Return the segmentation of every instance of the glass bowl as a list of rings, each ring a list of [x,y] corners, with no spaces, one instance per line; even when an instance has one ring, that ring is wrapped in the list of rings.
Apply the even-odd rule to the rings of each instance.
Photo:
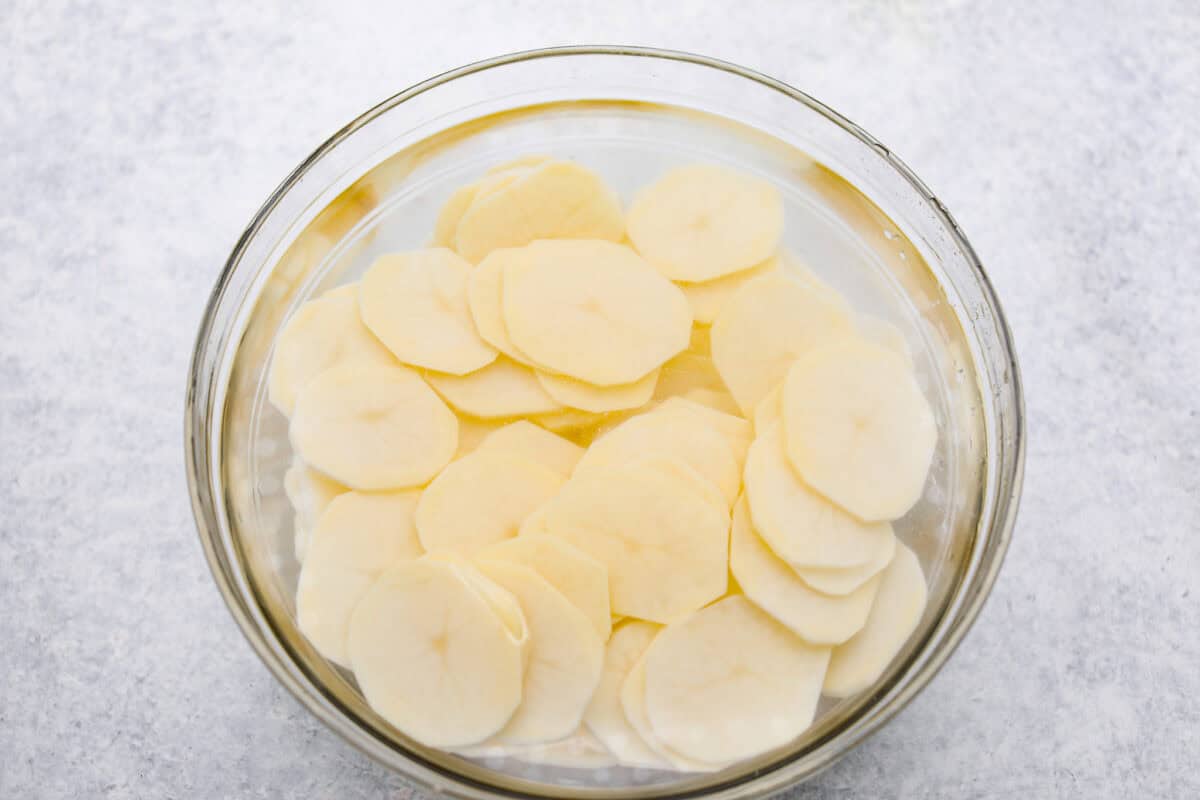
[[[757,797],[785,788],[827,767],[895,715],[937,672],[975,620],[999,570],[1013,527],[1022,476],[1024,410],[1012,341],[995,295],[969,243],[941,203],[887,148],[837,113],[787,85],[731,64],[682,53],[619,47],[580,47],[541,50],[500,57],[440,75],[384,101],[337,132],[292,172],[256,214],[234,248],[209,301],[196,341],[187,392],[185,427],[188,477],[196,522],[215,580],[238,624],[267,667],[309,710],[345,739],[431,793],[460,797]],[[326,288],[354,277],[381,251],[422,246],[445,197],[489,166],[532,152],[576,158],[599,169],[624,196],[667,166],[688,161],[718,161],[768,177],[782,190],[788,215],[787,248],[858,305],[901,330],[942,431],[925,497],[896,529],[920,557],[929,581],[929,605],[916,631],[873,688],[845,701],[824,701],[812,728],[789,746],[710,775],[683,775],[628,768],[537,767],[515,759],[474,760],[423,747],[389,726],[367,706],[349,674],[323,660],[297,630],[293,597],[298,569],[292,552],[291,513],[281,483],[291,457],[284,419],[265,402],[265,373],[277,331],[296,305]]]

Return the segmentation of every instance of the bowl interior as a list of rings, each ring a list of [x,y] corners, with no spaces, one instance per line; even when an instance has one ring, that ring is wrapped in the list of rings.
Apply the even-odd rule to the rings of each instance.
[[[272,199],[235,252],[232,275],[218,291],[197,360],[209,368],[203,436],[209,447],[203,476],[211,490],[209,553],[227,596],[254,645],[285,683],[336,730],[425,785],[468,797],[497,794],[658,796],[692,792],[746,794],[775,789],[775,781],[811,775],[888,717],[926,680],[960,636],[997,565],[1008,530],[995,527],[1015,469],[1002,458],[1007,415],[1019,415],[1019,402],[996,390],[1015,381],[1002,320],[990,314],[990,295],[940,207],[915,215],[930,198],[893,195],[890,186],[914,188],[895,164],[877,163],[883,155],[845,128],[769,86],[767,91],[810,114],[824,137],[781,128],[766,99],[726,96],[708,84],[713,67],[680,62],[692,69],[665,92],[651,81],[621,73],[628,85],[612,87],[589,72],[552,79],[541,66],[528,87],[515,79],[489,95],[490,82],[452,92],[434,108],[394,106],[337,138]],[[275,335],[296,306],[331,286],[355,280],[380,253],[424,246],[445,198],[489,167],[531,153],[576,159],[600,172],[628,202],[634,191],[671,166],[698,161],[721,163],[762,175],[781,188],[787,213],[785,246],[802,263],[844,294],[857,309],[896,325],[911,352],[920,382],[936,413],[940,434],[926,495],[895,529],[921,559],[931,589],[925,618],[875,690],[842,702],[823,701],[815,726],[790,747],[714,775],[697,777],[630,768],[547,767],[512,759],[472,760],[424,748],[388,726],[363,702],[351,675],[326,663],[296,630],[294,595],[299,566],[293,556],[292,515],[281,481],[292,457],[285,419],[266,402],[265,379]],[[478,71],[441,84],[438,89],[480,76]],[[739,83],[765,88],[739,75],[723,74]],[[429,105],[427,91],[406,101]]]

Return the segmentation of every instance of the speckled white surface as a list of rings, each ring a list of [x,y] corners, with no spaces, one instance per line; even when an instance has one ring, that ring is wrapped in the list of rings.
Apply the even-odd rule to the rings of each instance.
[[[1015,332],[1026,381],[1030,441],[1023,508],[1006,568],[973,632],[936,681],[888,728],[790,798],[1196,797],[1200,792],[1200,399],[1200,7],[1193,2],[737,2],[500,3],[233,2],[5,2],[0,13],[0,798],[411,797],[405,784],[331,735],[275,683],[244,643],[212,584],[192,527],[182,465],[181,403],[192,338],[209,288],[243,224],[278,181],[330,132],[371,104],[427,75],[499,52],[566,42],[646,43],[708,53],[761,69],[811,92],[864,126],[909,162],[955,213],[988,266]]]

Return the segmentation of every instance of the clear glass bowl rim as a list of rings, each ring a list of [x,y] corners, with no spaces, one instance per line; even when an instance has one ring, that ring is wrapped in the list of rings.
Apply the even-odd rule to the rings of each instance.
[[[578,55],[636,57],[681,62],[726,72],[759,83],[809,107],[877,152],[923,198],[967,261],[993,320],[1010,381],[1007,388],[1013,408],[1012,452],[999,464],[1002,470],[993,483],[1006,489],[996,496],[991,526],[982,533],[987,545],[975,572],[963,587],[962,601],[927,659],[895,685],[881,688],[893,692],[884,704],[873,704],[838,737],[835,748],[814,750],[804,765],[787,756],[766,768],[709,788],[656,795],[665,798],[704,797],[763,797],[810,778],[836,762],[902,710],[932,679],[961,642],[981,610],[1001,568],[1015,525],[1024,473],[1025,431],[1023,390],[1012,335],[992,285],[974,249],[947,209],[905,163],[865,130],[806,93],[766,75],[726,61],[687,52],[635,46],[579,45],[519,51],[479,61],[437,75],[383,100],[336,132],[297,166],[268,197],[242,233],[222,269],[204,311],[189,366],[184,423],[185,466],[196,526],[214,580],[242,633],[276,679],[310,712],[352,745],[432,794],[476,798],[537,796],[486,785],[408,760],[404,766],[396,764],[397,754],[323,702],[284,668],[281,651],[271,646],[248,605],[249,595],[237,567],[219,547],[218,501],[207,482],[212,458],[206,429],[213,403],[211,375],[206,377],[208,346],[219,329],[221,302],[247,246],[281,198],[339,143],[374,119],[411,98],[464,76],[522,61]]]

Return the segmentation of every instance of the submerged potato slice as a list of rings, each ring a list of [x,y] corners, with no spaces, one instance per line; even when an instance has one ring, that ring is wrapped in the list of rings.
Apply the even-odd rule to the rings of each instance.
[[[583,448],[526,420],[519,420],[496,430],[487,437],[479,449],[486,452],[501,452],[523,457],[550,469],[565,478],[569,477],[584,452]]]
[[[810,643],[817,645],[840,645],[863,628],[878,588],[879,578],[870,579],[853,592],[839,596],[825,595],[808,586],[790,566],[775,555],[752,527],[746,502],[743,497],[735,507],[731,532],[730,569],[747,597],[776,620]]]
[[[914,630],[925,608],[927,593],[926,583],[919,561],[911,550],[902,544],[898,544],[892,561],[883,572],[878,592],[864,628],[846,643],[834,649],[824,687],[824,693],[834,698],[844,698],[865,689],[877,680]]]
[[[687,298],[692,311],[696,324],[711,325],[717,317],[721,310],[738,289],[750,280],[774,272],[779,269],[778,257],[771,257],[765,261],[747,269],[707,281],[697,283],[679,282],[679,286]]]
[[[685,397],[672,397],[664,401],[659,408],[664,411],[680,411],[687,414],[691,414],[711,427],[724,437],[734,456],[740,471],[744,465],[747,453],[754,436],[753,426],[747,420],[730,413],[725,413]]]
[[[601,678],[584,715],[584,724],[621,763],[635,766],[664,767],[665,761],[641,737],[627,719],[622,705],[621,692],[629,673],[661,629],[657,624],[639,621],[628,621],[617,626],[607,644]]]
[[[684,757],[706,763],[719,764],[749,758],[788,743],[807,728],[814,717],[831,650],[807,644],[742,596],[730,596],[664,628],[645,653],[645,704],[648,719],[658,740]]]
[[[548,395],[564,406],[590,412],[600,413],[640,408],[649,402],[653,396],[659,373],[657,368],[638,381],[629,384],[609,386],[597,386],[568,377],[538,372],[537,379]]]
[[[380,256],[364,274],[359,294],[359,302],[363,323],[403,363],[461,376],[479,369],[495,360],[498,351],[479,337],[467,302],[466,285],[471,266],[456,254],[443,247]]]
[[[458,747],[476,744],[499,732],[513,715],[521,701],[527,636],[517,636],[478,587],[490,581],[466,564],[423,558],[397,564],[383,573],[366,592],[351,617],[348,641],[350,661],[360,688],[371,707],[396,729],[430,747]],[[517,604],[507,591],[492,583],[491,592]]]
[[[283,483],[285,492],[294,510],[294,550],[297,561],[301,563],[305,560],[312,530],[317,520],[331,501],[339,495],[348,491],[346,487],[309,468],[301,460],[294,460],[285,474]]]
[[[503,276],[502,309],[507,331],[515,346],[532,360],[550,370],[601,386],[634,383],[688,346],[691,327],[690,311],[681,292],[627,247],[598,240],[537,241],[523,249],[521,260],[505,265]]]
[[[430,480],[455,455],[458,439],[458,419],[416,373],[403,367],[341,366],[326,371],[308,383],[297,398],[290,429],[290,438],[298,455],[312,467],[349,488],[367,491],[416,487]]]
[[[803,483],[797,476],[785,456],[781,430],[776,426],[764,431],[750,448],[744,475],[746,493],[754,527],[777,555],[795,567],[845,568],[861,566],[876,559],[880,551],[894,546],[894,535],[888,523],[865,523],[843,511]]]
[[[500,418],[553,412],[563,408],[543,387],[531,369],[501,356],[491,363],[473,372],[461,376],[427,372],[424,378],[446,401],[458,411],[480,418]]]
[[[430,552],[445,551],[467,553],[497,541],[515,536],[521,523],[528,515],[556,494],[563,482],[561,475],[520,456],[478,450],[447,466],[425,489],[416,510],[416,524],[422,545]]]
[[[312,536],[310,555],[301,570],[296,598],[298,627],[324,657],[348,667],[347,636],[351,614],[368,587],[381,572],[400,560],[417,558],[423,551],[417,538],[412,519],[419,493],[412,490],[389,493],[346,492],[333,499],[321,516]]]
[[[470,274],[467,286],[468,304],[478,332],[485,341],[516,362],[529,366],[536,366],[524,353],[520,352],[509,336],[502,312],[503,276],[506,265],[524,260],[523,250],[516,248],[507,248],[494,251],[481,261]]]
[[[313,377],[334,366],[353,364],[388,366],[397,364],[394,357],[366,327],[359,316],[356,285],[339,288],[301,306],[286,323],[275,342],[268,381],[268,400],[287,417],[291,415],[297,394]]]
[[[730,391],[746,415],[751,415],[759,401],[782,380],[793,361],[816,343],[839,331],[851,331],[853,323],[850,311],[835,292],[814,279],[774,272],[747,282],[726,303],[712,326],[711,339],[713,363]]]
[[[780,401],[788,458],[805,482],[860,519],[871,521],[900,519],[920,498],[936,446],[937,430],[933,413],[906,361],[893,351],[856,339],[847,339],[815,347],[796,361],[788,371]]]
[[[673,169],[636,196],[628,214],[628,233],[635,247],[666,276],[673,280],[703,282],[748,269],[771,257],[777,249],[783,229],[783,208],[778,190],[768,182],[753,176],[716,165],[696,164]]]
[[[795,567],[797,573],[805,583],[818,591],[828,595],[846,595],[856,591],[864,584],[881,573],[892,560],[897,540],[893,534],[891,547],[880,548],[873,559],[860,566],[847,568],[829,568]]]
[[[613,613],[652,621],[669,622],[720,596],[726,588],[729,517],[703,497],[695,485],[676,472],[655,468],[653,464],[637,463],[603,468],[578,475],[568,482],[547,509],[546,525],[550,534],[562,537],[599,560],[608,567]]]
[[[523,682],[521,704],[503,729],[493,738],[501,743],[526,744],[553,741],[569,735],[579,727],[585,709],[600,678],[605,643],[586,615],[534,570],[516,563],[482,560],[477,564],[482,573],[516,597],[524,613],[530,632],[528,661]]]
[[[624,221],[618,198],[594,172],[569,161],[551,160],[531,167],[514,181],[483,196],[476,196],[457,223],[454,249],[475,264],[495,249],[522,246],[539,239],[599,239],[617,242],[624,236]]]

